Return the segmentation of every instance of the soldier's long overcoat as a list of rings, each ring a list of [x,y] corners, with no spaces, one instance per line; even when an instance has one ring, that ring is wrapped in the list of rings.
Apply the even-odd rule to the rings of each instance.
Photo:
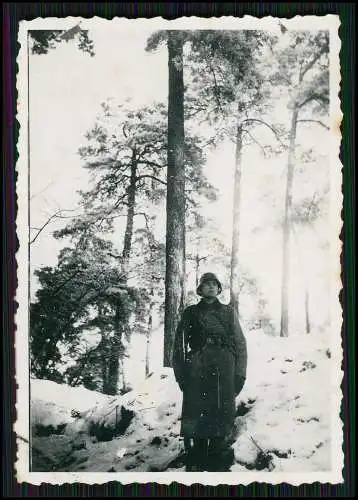
[[[197,304],[185,309],[177,329],[174,345],[173,356],[173,368],[176,379],[183,393],[181,429],[181,435],[187,437],[225,437],[232,432],[235,416],[235,398],[241,390],[246,380],[247,358],[247,345],[237,315],[231,306],[223,304],[217,298],[212,304],[202,300]]]

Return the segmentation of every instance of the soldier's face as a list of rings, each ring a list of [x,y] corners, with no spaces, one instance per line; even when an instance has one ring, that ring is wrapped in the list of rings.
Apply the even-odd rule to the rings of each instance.
[[[216,297],[218,294],[219,289],[216,281],[210,281],[212,280],[208,281],[205,281],[202,285],[201,290],[202,296],[207,297]]]

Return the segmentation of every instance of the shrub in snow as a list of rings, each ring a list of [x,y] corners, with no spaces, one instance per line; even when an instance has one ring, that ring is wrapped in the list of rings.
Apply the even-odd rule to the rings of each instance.
[[[67,424],[65,423],[59,425],[55,427],[51,425],[47,426],[44,426],[40,424],[36,424],[34,427],[34,435],[41,437],[53,435],[53,434],[57,435],[64,434]]]
[[[123,406],[116,404],[110,413],[98,415],[98,412],[91,412],[86,419],[88,426],[88,432],[90,436],[95,436],[98,441],[109,441],[118,436],[122,435],[128,428],[135,414],[135,412]]]

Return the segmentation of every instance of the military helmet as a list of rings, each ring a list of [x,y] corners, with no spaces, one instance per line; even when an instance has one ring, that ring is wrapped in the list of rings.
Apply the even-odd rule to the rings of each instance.
[[[197,293],[200,297],[202,295],[201,292],[201,288],[204,283],[208,281],[216,281],[216,282],[218,285],[218,293],[220,294],[222,291],[222,287],[221,283],[215,274],[210,272],[207,272],[201,276],[199,284],[197,288]]]

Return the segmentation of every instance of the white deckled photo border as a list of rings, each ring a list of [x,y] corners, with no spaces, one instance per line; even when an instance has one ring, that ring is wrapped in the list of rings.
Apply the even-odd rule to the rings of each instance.
[[[254,482],[273,484],[287,483],[296,486],[315,482],[337,484],[343,482],[343,423],[340,417],[342,398],[341,384],[343,376],[342,366],[343,354],[341,333],[342,323],[342,309],[338,295],[342,289],[340,257],[343,243],[339,239],[342,226],[341,212],[343,204],[342,183],[342,165],[339,158],[341,139],[340,125],[343,117],[339,96],[341,78],[339,57],[341,45],[339,34],[340,21],[338,16],[297,16],[290,19],[279,19],[288,29],[309,30],[326,29],[330,34],[330,184],[331,188],[330,225],[331,260],[330,264],[331,294],[330,298],[332,359],[335,368],[331,375],[331,384],[335,389],[332,399],[331,417],[332,427],[332,470],[323,472],[286,473],[268,472],[240,472],[236,473],[134,472],[103,473],[95,472],[30,472],[30,438],[29,349],[29,214],[28,129],[28,31],[38,29],[70,29],[80,21],[84,29],[90,29],[94,26],[106,27],[109,23],[118,25],[118,29],[138,29],[149,25],[154,29],[224,29],[228,30],[247,29],[261,29],[279,33],[278,19],[273,17],[256,18],[251,16],[241,18],[227,17],[204,19],[196,17],[189,17],[168,21],[161,18],[132,20],[119,18],[108,20],[95,17],[88,19],[76,17],[58,18],[38,18],[31,21],[22,21],[19,26],[18,39],[20,47],[17,59],[18,68],[17,79],[17,118],[20,127],[17,148],[19,153],[16,169],[18,175],[16,189],[18,208],[16,225],[19,247],[16,257],[18,282],[16,296],[17,303],[15,345],[17,397],[16,402],[17,420],[13,423],[17,438],[16,477],[19,483],[24,482],[36,485],[73,483],[100,484],[115,480],[123,484],[152,482],[169,485],[173,482],[189,485],[197,483],[205,485],[248,485]]]

